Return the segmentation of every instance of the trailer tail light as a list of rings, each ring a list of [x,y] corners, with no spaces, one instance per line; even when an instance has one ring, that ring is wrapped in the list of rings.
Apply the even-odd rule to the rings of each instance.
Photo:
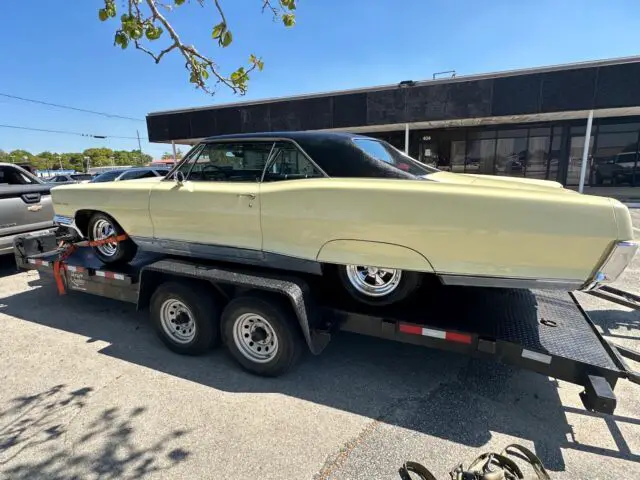
[[[472,345],[473,338],[471,335],[457,332],[447,331],[427,328],[416,325],[401,323],[399,325],[399,331],[402,333],[425,336],[440,339],[447,341]]]

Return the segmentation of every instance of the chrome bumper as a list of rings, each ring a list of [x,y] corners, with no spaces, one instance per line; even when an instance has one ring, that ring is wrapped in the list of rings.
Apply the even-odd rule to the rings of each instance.
[[[82,239],[84,237],[82,233],[76,225],[74,218],[56,214],[53,220],[54,225],[61,227],[65,227],[73,231]]]
[[[617,280],[632,260],[639,247],[638,243],[634,241],[619,241],[614,246],[612,250],[595,274],[591,282],[581,289],[586,291],[595,289],[604,284],[608,284]]]

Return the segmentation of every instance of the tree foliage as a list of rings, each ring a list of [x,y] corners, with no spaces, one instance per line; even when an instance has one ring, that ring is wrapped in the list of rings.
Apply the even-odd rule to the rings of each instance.
[[[164,160],[169,160],[174,158],[173,152],[164,152],[162,155],[161,159]],[[183,153],[180,148],[176,148],[176,159],[178,159],[178,160],[183,158]]]
[[[120,22],[114,36],[114,44],[125,50],[131,45],[151,56],[156,63],[160,62],[164,56],[172,52],[178,52],[184,59],[190,82],[207,93],[213,94],[212,86],[222,84],[232,89],[235,93],[244,94],[247,90],[250,74],[257,69],[261,71],[264,66],[263,60],[254,54],[249,55],[247,64],[225,74],[214,59],[200,52],[196,47],[185,42],[169,20],[171,13],[176,9],[187,3],[189,7],[199,7],[206,10],[212,7],[214,19],[211,34],[212,39],[220,48],[226,48],[234,41],[230,23],[225,15],[220,0],[195,0],[191,2],[184,0],[125,0],[117,3],[122,5],[122,11],[118,11],[116,0],[104,0],[104,8],[99,9],[98,16],[101,21],[115,20]],[[260,0],[263,14],[266,10],[273,18],[279,20],[285,27],[292,27],[295,23],[296,0]],[[157,43],[162,45],[154,50],[151,45]]]
[[[108,148],[91,148],[80,152],[56,153],[45,151],[35,155],[25,150],[14,150],[10,152],[0,151],[0,162],[4,162],[21,164],[26,163],[38,170],[55,170],[62,169],[67,170],[86,171],[87,166],[95,167],[102,166],[138,166],[145,165],[152,161],[152,157],[137,150],[128,151],[120,150],[112,150]]]

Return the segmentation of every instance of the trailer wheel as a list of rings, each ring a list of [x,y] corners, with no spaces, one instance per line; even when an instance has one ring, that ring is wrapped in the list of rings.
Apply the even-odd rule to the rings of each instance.
[[[276,300],[272,300],[256,295],[245,295],[232,300],[225,308],[222,315],[222,332],[224,341],[232,355],[242,367],[252,373],[263,376],[278,376],[290,370],[297,362],[302,352],[303,346],[303,341],[298,323],[290,310]]]
[[[159,337],[168,348],[176,353],[188,355],[198,355],[207,351],[215,342],[217,338],[220,314],[217,306],[210,291],[198,284],[186,284],[174,282],[168,282],[159,286],[151,297],[150,306],[151,315]]]

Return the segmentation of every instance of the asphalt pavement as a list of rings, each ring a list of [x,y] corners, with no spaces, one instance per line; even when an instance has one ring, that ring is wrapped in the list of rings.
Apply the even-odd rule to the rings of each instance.
[[[9,259],[0,260],[0,477],[13,480],[64,479],[398,479],[397,468],[406,460],[420,461],[445,480],[454,464],[471,461],[478,454],[517,442],[536,450],[554,479],[640,478],[640,387],[621,380],[616,389],[619,404],[613,417],[584,411],[579,398],[580,387],[533,373],[449,353],[348,334],[340,334],[320,357],[306,357],[295,371],[278,379],[263,379],[242,372],[223,350],[200,357],[181,357],[166,350],[153,332],[145,314],[126,304],[76,293],[59,297],[50,279],[35,272],[16,272]],[[581,303],[604,334],[617,343],[640,350],[640,313],[579,293]],[[640,293],[640,254],[617,286]],[[633,212],[636,226],[640,228],[640,209]]]

